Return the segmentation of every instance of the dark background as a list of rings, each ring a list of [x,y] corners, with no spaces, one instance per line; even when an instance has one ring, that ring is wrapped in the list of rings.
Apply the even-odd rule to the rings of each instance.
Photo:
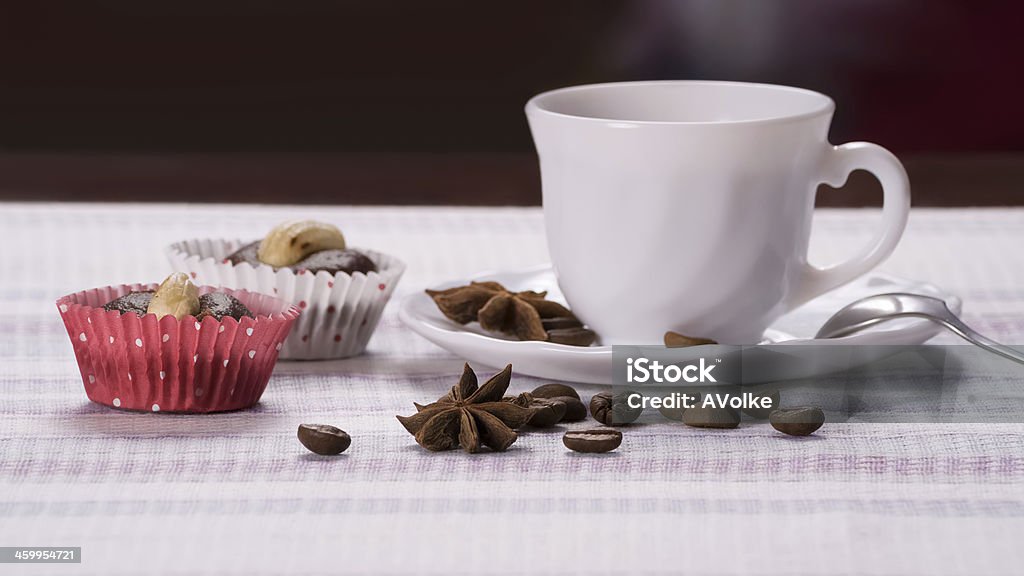
[[[522,107],[531,94],[557,87],[590,82],[645,79],[727,79],[791,84],[826,92],[838,102],[832,141],[872,140],[890,148],[906,161],[919,205],[1024,203],[1024,83],[1021,78],[1024,49],[1019,32],[1024,10],[1019,3],[933,0],[602,0],[437,1],[348,2],[8,2],[0,11],[0,197],[31,199],[526,204],[539,202],[539,178]],[[871,203],[878,192],[872,178],[859,174],[843,193],[822,195],[823,204]]]

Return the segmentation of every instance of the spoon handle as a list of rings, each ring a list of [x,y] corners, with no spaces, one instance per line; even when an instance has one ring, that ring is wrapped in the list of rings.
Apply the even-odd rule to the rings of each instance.
[[[967,325],[951,312],[947,310],[947,314],[942,317],[935,317],[933,318],[961,337],[970,342],[993,353],[1015,361],[1024,364],[1024,354],[1010,347],[999,343],[979,333]]]

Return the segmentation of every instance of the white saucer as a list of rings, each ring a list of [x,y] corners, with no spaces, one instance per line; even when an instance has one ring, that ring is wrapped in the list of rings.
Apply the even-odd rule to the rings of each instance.
[[[484,331],[475,323],[463,326],[448,320],[424,291],[406,296],[401,302],[399,314],[403,323],[428,340],[471,362],[497,368],[512,362],[516,373],[552,380],[598,384],[612,384],[612,346],[594,346],[585,348],[535,341],[517,341]],[[890,292],[910,292],[943,298],[954,313],[959,314],[962,300],[930,284],[879,273],[870,273],[849,284],[817,298],[779,319],[764,334],[763,344],[808,345],[908,345],[923,344],[942,329],[928,320],[908,318],[883,323],[847,337],[822,340],[813,337],[819,327],[836,311],[850,302],[869,295]],[[441,289],[467,284],[471,281],[491,280],[499,282],[511,290],[547,290],[549,299],[565,303],[550,265],[545,265],[527,270],[481,274],[477,277],[452,281],[435,288]],[[799,376],[808,377],[833,370],[823,365]]]

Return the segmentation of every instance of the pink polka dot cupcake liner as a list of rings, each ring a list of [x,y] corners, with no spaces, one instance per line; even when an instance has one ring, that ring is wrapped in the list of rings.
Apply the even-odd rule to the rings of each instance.
[[[179,321],[171,315],[158,319],[154,316],[103,310],[103,304],[133,291],[156,290],[157,284],[135,284],[95,288],[61,297],[56,303],[72,343],[87,395],[94,402],[120,409],[155,412],[207,413],[245,409],[256,404],[265,390],[285,341],[301,311],[281,300],[264,294],[201,286],[199,294],[222,290],[240,300],[256,317],[237,320],[229,317],[219,321],[211,316],[199,321],[190,315]]]
[[[200,283],[272,295],[298,307],[302,313],[284,344],[280,358],[290,360],[338,359],[359,355],[364,351],[405,269],[405,264],[395,257],[371,250],[356,248],[374,261],[378,268],[378,272],[360,273],[296,272],[285,268],[277,269],[264,265],[253,266],[249,263],[233,264],[225,259],[246,243],[240,240],[210,239],[190,239],[173,244],[166,249],[166,254],[176,272],[187,272]]]

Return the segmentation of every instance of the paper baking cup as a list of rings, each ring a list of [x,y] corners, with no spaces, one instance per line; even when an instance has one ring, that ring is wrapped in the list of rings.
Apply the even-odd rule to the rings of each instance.
[[[157,284],[133,284],[92,289],[61,297],[56,303],[72,343],[87,395],[92,401],[117,408],[140,411],[201,413],[236,410],[250,407],[257,403],[266,387],[284,341],[300,311],[285,302],[267,295],[240,290],[222,290],[243,302],[256,317],[237,320],[229,317],[219,321],[210,316],[199,322],[190,315],[179,321],[171,315],[159,319],[153,314],[143,315],[102,310],[105,303],[133,291],[156,290]],[[202,294],[222,289],[204,286],[198,290]]]
[[[273,295],[300,308],[302,312],[281,352],[281,359],[338,359],[357,355],[363,352],[379,321],[384,309],[405,269],[405,264],[396,258],[376,251],[357,249],[372,259],[378,267],[378,272],[362,273],[295,272],[286,268],[276,270],[266,265],[234,264],[224,259],[246,243],[240,240],[208,239],[192,239],[173,244],[166,249],[166,254],[176,272],[187,272],[200,283]]]

